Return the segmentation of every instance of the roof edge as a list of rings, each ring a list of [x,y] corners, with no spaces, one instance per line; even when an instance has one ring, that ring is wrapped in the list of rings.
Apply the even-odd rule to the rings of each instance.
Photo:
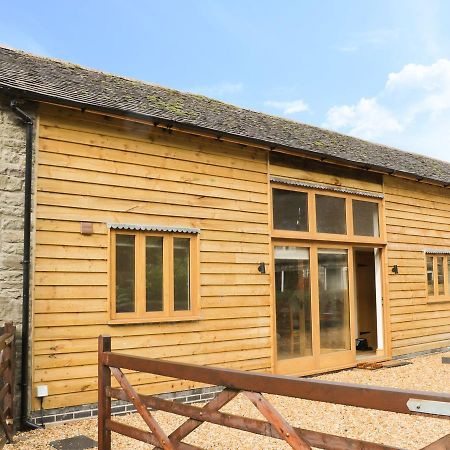
[[[30,101],[45,102],[75,108],[84,111],[100,112],[106,114],[152,122],[154,126],[164,125],[168,128],[173,129],[175,123],[178,131],[194,134],[208,135],[212,134],[211,138],[219,140],[226,140],[235,143],[249,144],[269,151],[294,152],[300,156],[325,162],[337,164],[397,177],[439,186],[445,188],[450,188],[450,183],[446,183],[441,180],[420,176],[411,172],[389,169],[382,166],[364,163],[334,156],[314,150],[310,150],[302,147],[292,147],[272,142],[246,136],[235,133],[230,133],[210,128],[171,119],[139,113],[124,109],[103,106],[92,103],[85,103],[60,96],[42,94],[8,85],[4,83],[0,88],[11,97],[20,97],[25,100]]]

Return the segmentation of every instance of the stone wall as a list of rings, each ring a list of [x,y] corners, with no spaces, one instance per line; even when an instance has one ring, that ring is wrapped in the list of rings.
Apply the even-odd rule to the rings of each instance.
[[[15,393],[20,394],[19,386],[21,369],[20,367],[21,355],[22,293],[23,226],[24,192],[25,162],[25,126],[11,110],[9,106],[9,100],[0,96],[0,326],[7,321],[13,321],[17,328],[17,357],[16,378],[17,384]],[[28,113],[30,112],[30,105],[24,105],[23,109]],[[19,401],[19,394],[16,399],[18,407]],[[16,415],[20,411],[16,407]]]

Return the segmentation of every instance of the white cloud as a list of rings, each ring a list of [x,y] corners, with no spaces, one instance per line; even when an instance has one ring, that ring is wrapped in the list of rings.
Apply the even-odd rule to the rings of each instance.
[[[240,92],[244,89],[243,83],[222,82],[214,85],[195,87],[197,88],[188,89],[188,91],[193,92],[207,96],[212,97],[222,97],[228,95],[235,94]]]
[[[264,104],[270,107],[281,111],[285,115],[289,115],[301,112],[309,111],[309,107],[307,103],[300,99],[299,100],[287,101],[277,101],[269,100],[264,102]]]
[[[329,109],[325,126],[334,129],[349,128],[349,134],[370,140],[382,135],[387,132],[392,132],[401,131],[402,127],[400,123],[390,111],[379,104],[376,98],[361,98],[356,105],[351,105],[335,106]]]
[[[414,99],[411,103],[409,115],[414,117],[419,114],[428,113],[435,115],[450,110],[450,61],[445,59],[440,59],[435,63],[430,65],[408,64],[399,72],[389,74],[385,90],[390,94],[396,94],[409,95]]]
[[[417,64],[408,64],[402,68],[398,73],[389,73],[386,85],[386,89],[390,90],[407,89],[423,89],[427,91],[442,90],[442,88],[450,89],[450,61],[445,59],[439,59],[437,62],[428,66]]]
[[[450,160],[450,139],[448,129],[450,122],[450,60],[440,59],[431,65],[407,64],[400,71],[388,74],[385,85],[377,97],[367,98],[362,98],[354,104],[333,106],[328,111],[324,126],[366,139],[379,141],[391,145],[425,154],[446,160]]]

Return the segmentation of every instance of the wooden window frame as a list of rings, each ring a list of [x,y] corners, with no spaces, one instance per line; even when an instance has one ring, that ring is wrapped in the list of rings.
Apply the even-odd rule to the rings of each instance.
[[[120,229],[121,230],[110,230],[109,268],[110,272],[109,277],[110,282],[109,297],[109,324],[149,323],[156,322],[167,322],[193,320],[199,320],[199,239],[198,234],[177,232],[163,232]],[[116,239],[116,235],[135,235],[135,312],[116,313]],[[146,312],[146,285],[145,278],[146,274],[145,247],[145,240],[147,236],[163,238],[163,311]],[[174,306],[173,244],[174,238],[180,238],[189,239],[190,245],[189,272],[190,310],[175,311]]]
[[[450,283],[449,276],[448,265],[450,261],[450,254],[440,253],[425,252],[424,256],[425,262],[425,286],[428,303],[446,302],[450,302]],[[437,258],[443,257],[443,265],[444,287],[444,294],[439,295],[438,281]],[[428,290],[428,277],[427,258],[432,258],[433,266],[434,294],[435,295],[429,295]]]
[[[308,195],[308,231],[283,230],[274,228],[273,223],[273,216],[271,222],[271,232],[272,238],[279,239],[295,239],[313,241],[323,241],[341,243],[368,244],[376,246],[382,246],[386,244],[386,238],[384,212],[384,203],[383,199],[370,197],[365,197],[361,195],[338,192],[299,186],[287,186],[281,183],[271,182],[271,187],[270,191],[271,199],[271,214],[273,215],[273,189],[301,192]],[[326,196],[341,198],[345,199],[346,233],[344,234],[323,233],[317,232],[316,219],[316,194]],[[354,234],[353,219],[353,200],[357,200],[377,204],[378,208],[379,236],[362,236]]]

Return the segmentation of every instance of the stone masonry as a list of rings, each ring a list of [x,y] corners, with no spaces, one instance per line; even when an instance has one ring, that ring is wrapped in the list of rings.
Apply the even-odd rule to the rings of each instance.
[[[22,270],[23,248],[23,218],[25,162],[25,126],[10,109],[9,100],[0,96],[0,327],[7,321],[13,321],[17,328],[16,357],[17,364],[16,371],[16,405],[19,405],[19,393],[21,348],[22,298]],[[28,105],[22,107],[28,114],[31,109]],[[18,414],[18,406],[15,413]]]

